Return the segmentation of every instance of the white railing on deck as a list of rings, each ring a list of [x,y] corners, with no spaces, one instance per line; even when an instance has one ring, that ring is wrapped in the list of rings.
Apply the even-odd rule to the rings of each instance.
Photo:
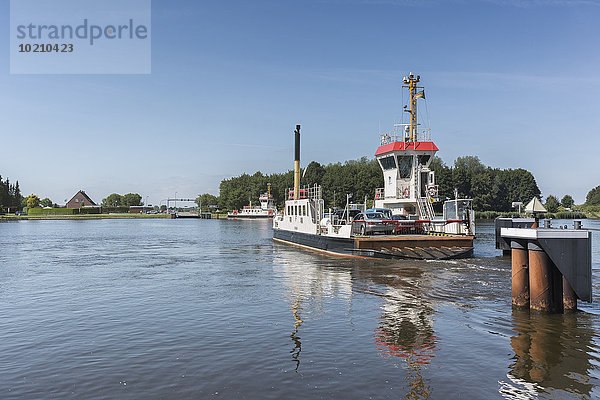
[[[403,128],[398,128],[401,127],[406,126],[406,124],[397,124],[393,130],[389,132],[384,134],[380,134],[380,145],[384,145],[395,142],[402,142],[410,140],[410,132],[406,133]],[[431,140],[430,129],[418,129],[416,141],[420,142],[429,141]]]

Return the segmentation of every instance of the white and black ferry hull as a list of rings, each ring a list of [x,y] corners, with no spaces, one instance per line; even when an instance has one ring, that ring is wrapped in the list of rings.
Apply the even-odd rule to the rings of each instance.
[[[387,235],[367,237],[358,237],[346,238],[312,234],[274,228],[273,233],[274,240],[337,256],[367,258],[408,259],[448,259],[470,257],[473,252],[473,236],[446,236],[442,237],[423,235]]]
[[[311,249],[327,253],[331,253],[336,255],[357,256],[356,252],[354,248],[355,244],[352,238],[331,237],[322,235],[311,234],[274,228],[273,233],[273,238],[276,240],[297,245]]]
[[[275,216],[273,215],[252,215],[234,214],[228,214],[228,218],[231,219],[271,219]]]

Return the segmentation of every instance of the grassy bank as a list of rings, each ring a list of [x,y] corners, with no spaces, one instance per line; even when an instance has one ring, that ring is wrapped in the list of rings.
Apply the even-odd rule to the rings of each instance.
[[[83,214],[67,215],[45,214],[40,214],[16,216],[15,214],[0,215],[0,221],[36,220],[78,220],[101,219],[141,219],[158,218],[167,219],[171,218],[171,215],[165,214],[140,214],[118,213],[110,214]]]

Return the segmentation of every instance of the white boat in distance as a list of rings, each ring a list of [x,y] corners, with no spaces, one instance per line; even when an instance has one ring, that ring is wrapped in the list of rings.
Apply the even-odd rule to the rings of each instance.
[[[253,207],[251,201],[249,206],[245,206],[242,210],[235,210],[232,212],[228,213],[228,218],[247,219],[268,218],[272,218],[277,214],[277,210],[274,204],[274,199],[271,193],[270,188],[271,184],[267,184],[268,188],[267,193],[263,193],[259,198],[260,206],[255,206]]]

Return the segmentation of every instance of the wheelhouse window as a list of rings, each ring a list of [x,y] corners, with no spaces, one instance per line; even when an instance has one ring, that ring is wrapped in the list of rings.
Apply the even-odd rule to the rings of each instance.
[[[419,155],[418,157],[418,161],[420,165],[426,165],[427,163],[431,157],[430,155]]]
[[[396,164],[394,158],[394,156],[389,156],[379,159],[379,160],[383,169],[384,170],[388,170],[396,168]]]
[[[411,178],[413,157],[412,155],[408,155],[406,156],[398,156],[399,172],[400,178],[402,179],[406,179]]]

